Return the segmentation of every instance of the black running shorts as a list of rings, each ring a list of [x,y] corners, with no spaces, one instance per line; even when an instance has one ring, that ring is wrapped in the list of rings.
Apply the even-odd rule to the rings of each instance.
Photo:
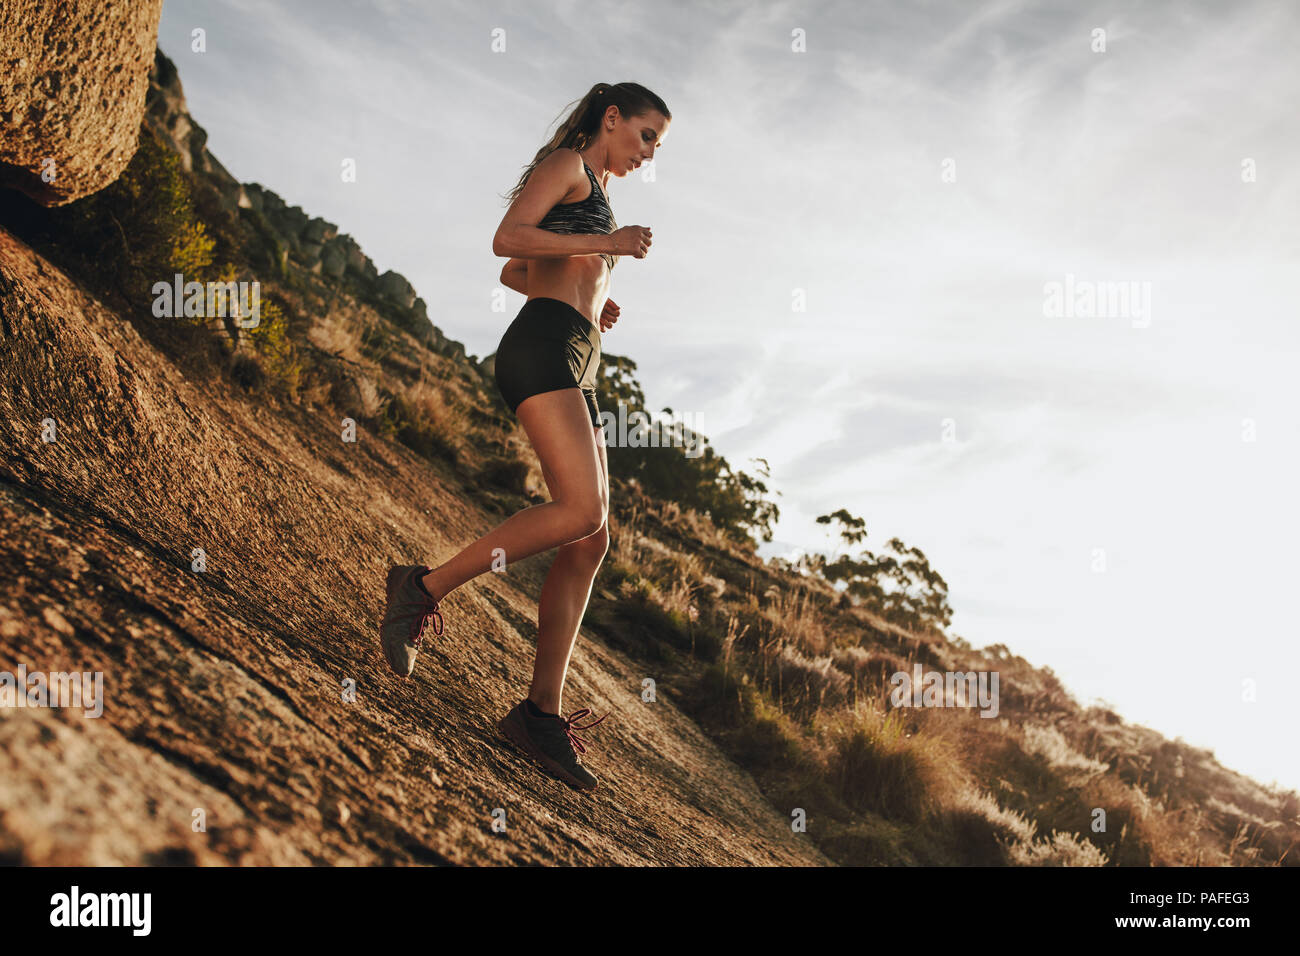
[[[599,329],[574,307],[560,300],[547,297],[535,297],[527,301],[503,335],[495,354],[495,377],[498,389],[514,414],[525,399],[539,393],[565,388],[580,387],[588,406],[593,427],[602,425],[594,385],[601,363],[601,338]]]

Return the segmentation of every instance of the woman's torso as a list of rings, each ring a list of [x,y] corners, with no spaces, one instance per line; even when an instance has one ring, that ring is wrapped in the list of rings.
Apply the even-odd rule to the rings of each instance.
[[[542,297],[555,298],[570,304],[596,325],[608,295],[611,266],[618,261],[616,256],[584,255],[529,259],[527,279],[529,298]],[[537,227],[563,234],[578,234],[612,233],[618,226],[597,178],[583,160],[586,182],[584,187],[576,186],[540,220]]]

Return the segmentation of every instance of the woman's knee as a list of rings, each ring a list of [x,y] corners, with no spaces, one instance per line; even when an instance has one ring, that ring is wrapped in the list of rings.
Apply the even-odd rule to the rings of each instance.
[[[583,520],[579,526],[579,538],[584,541],[603,534],[608,539],[605,531],[607,518],[603,505],[600,509],[583,511]]]
[[[564,546],[568,550],[574,555],[582,558],[593,565],[597,565],[601,563],[608,551],[610,541],[607,523],[602,523],[595,531]]]
[[[605,526],[607,518],[607,508],[603,500],[597,498],[573,504],[569,509],[574,540],[587,538]]]

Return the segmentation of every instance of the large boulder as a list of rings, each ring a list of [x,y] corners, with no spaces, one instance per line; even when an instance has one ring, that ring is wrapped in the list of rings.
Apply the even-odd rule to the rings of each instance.
[[[280,207],[269,213],[268,218],[276,228],[286,236],[300,241],[310,218],[299,205]]]
[[[308,221],[303,232],[303,237],[306,242],[322,244],[338,235],[338,227],[319,217],[315,217]]]
[[[324,248],[322,244],[300,241],[297,245],[296,251],[298,260],[313,273],[320,273],[322,268],[322,253]]]
[[[405,309],[411,309],[417,297],[416,291],[404,276],[389,269],[379,276],[376,283],[377,290],[383,297]]]
[[[155,50],[162,0],[67,0],[56,5],[44,0],[5,0],[0,5],[0,187],[17,189],[45,206],[60,206],[103,189],[117,179],[135,154]]]
[[[338,238],[327,241],[324,245],[321,261],[321,270],[324,275],[334,278],[340,278],[344,273],[347,263],[347,256],[344,245]]]

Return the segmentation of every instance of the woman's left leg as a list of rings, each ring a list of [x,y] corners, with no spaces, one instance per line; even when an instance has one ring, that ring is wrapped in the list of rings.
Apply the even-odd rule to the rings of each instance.
[[[609,547],[608,519],[594,534],[561,546],[545,580],[539,603],[539,632],[533,678],[529,698],[545,713],[560,714],[563,686],[574,644],[587,607],[595,576]],[[608,468],[603,426],[595,426],[594,431],[602,473],[603,493],[607,514],[609,495]],[[550,488],[552,480],[543,466],[543,476]]]

